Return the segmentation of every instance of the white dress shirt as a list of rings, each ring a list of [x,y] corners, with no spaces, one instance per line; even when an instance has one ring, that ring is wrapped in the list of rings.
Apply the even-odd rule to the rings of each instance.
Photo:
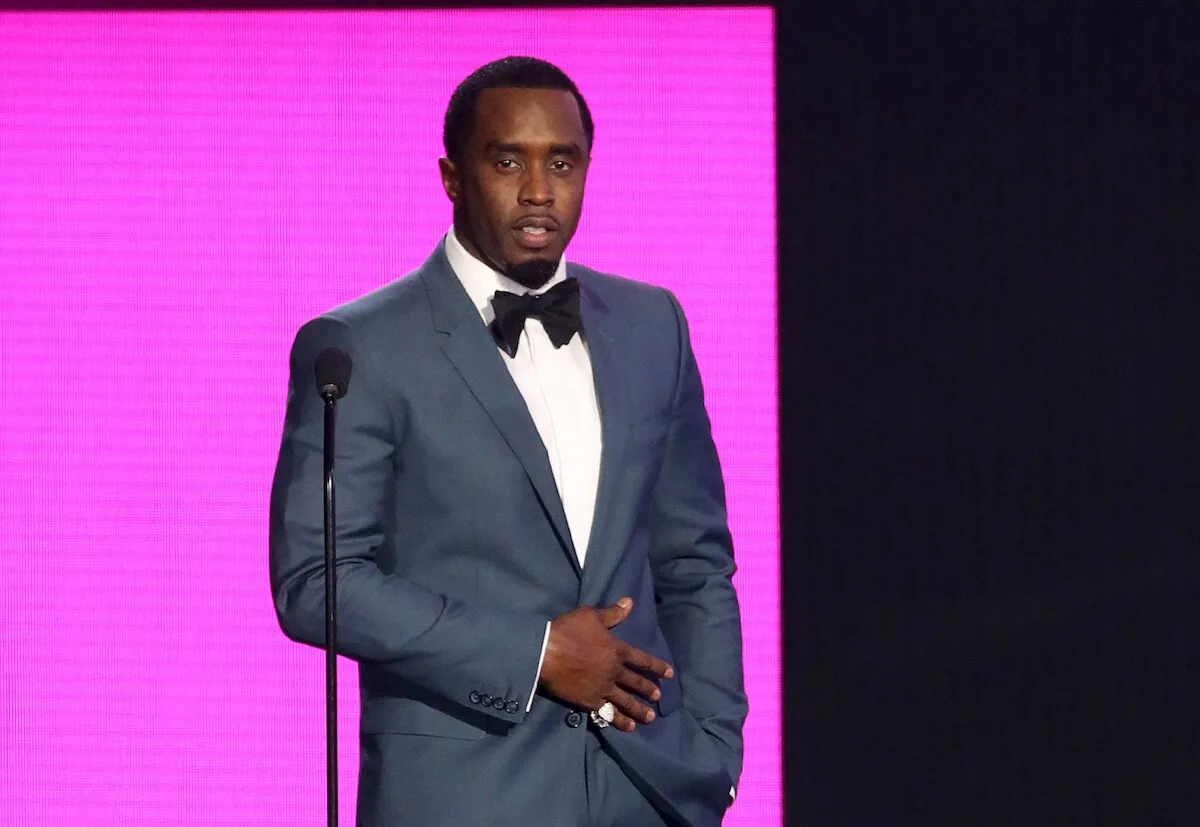
[[[574,548],[581,567],[585,561],[594,513],[599,474],[602,443],[601,423],[588,350],[581,336],[575,335],[567,344],[555,349],[538,318],[529,318],[521,335],[515,357],[499,351],[528,409],[544,445],[563,506]],[[565,279],[565,260],[561,258],[554,276],[543,287],[531,291],[502,275],[466,251],[452,229],[446,235],[445,250],[449,263],[487,326],[495,317],[490,301],[497,289],[519,294],[544,292]],[[551,628],[547,622],[538,669],[526,711],[531,708]]]

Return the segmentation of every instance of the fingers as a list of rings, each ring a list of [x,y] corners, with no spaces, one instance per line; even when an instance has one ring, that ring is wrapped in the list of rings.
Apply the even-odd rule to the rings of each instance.
[[[614,705],[617,711],[634,722],[649,724],[655,717],[654,711],[638,700],[634,696],[619,688],[615,688],[608,698]],[[627,729],[622,729],[626,731],[632,730],[632,725]],[[614,725],[617,719],[614,715]]]
[[[631,732],[635,729],[636,725],[632,719],[617,710],[610,725],[624,732]]]
[[[598,610],[600,618],[606,628],[612,628],[626,619],[629,615],[634,605],[630,597],[623,597],[615,604]]]
[[[659,688],[650,680],[626,668],[615,681],[618,685],[638,695],[651,701],[657,701],[661,694]]]
[[[624,645],[619,653],[624,663],[644,671],[651,672],[664,678],[674,678],[674,671],[670,664],[643,651],[628,645]]]

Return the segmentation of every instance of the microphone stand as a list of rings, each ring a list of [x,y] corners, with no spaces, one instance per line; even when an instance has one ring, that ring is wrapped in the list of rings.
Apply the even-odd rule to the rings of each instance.
[[[337,660],[336,644],[337,632],[336,591],[336,543],[335,492],[334,483],[335,431],[337,408],[337,385],[327,385],[321,388],[321,394],[324,399],[324,508],[325,574],[326,706],[327,788],[327,811],[328,827],[338,827]]]

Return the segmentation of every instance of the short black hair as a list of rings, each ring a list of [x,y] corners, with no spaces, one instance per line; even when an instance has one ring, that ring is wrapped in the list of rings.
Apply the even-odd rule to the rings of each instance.
[[[479,68],[461,82],[452,95],[445,114],[443,140],[447,157],[456,164],[460,161],[474,126],[478,99],[483,90],[498,88],[548,89],[567,91],[573,94],[577,102],[590,152],[594,135],[594,125],[586,102],[573,81],[558,67],[541,59],[524,56],[510,56],[489,63]]]

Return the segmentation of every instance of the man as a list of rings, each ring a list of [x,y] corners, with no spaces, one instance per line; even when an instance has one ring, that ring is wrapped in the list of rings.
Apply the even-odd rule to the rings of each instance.
[[[592,118],[576,86],[556,67],[533,58],[509,58],[481,67],[457,88],[446,113],[441,179],[453,206],[453,228],[423,266],[408,276],[312,321],[299,330],[292,352],[290,393],[271,506],[271,578],[280,625],[293,640],[323,646],[322,405],[313,380],[313,360],[326,346],[344,349],[353,359],[353,379],[340,407],[338,430],[338,649],[359,662],[362,708],[359,825],[719,825],[742,763],[743,693],[740,624],[721,474],[682,310],[669,291],[563,263],[563,253],[579,222],[593,136]]]

